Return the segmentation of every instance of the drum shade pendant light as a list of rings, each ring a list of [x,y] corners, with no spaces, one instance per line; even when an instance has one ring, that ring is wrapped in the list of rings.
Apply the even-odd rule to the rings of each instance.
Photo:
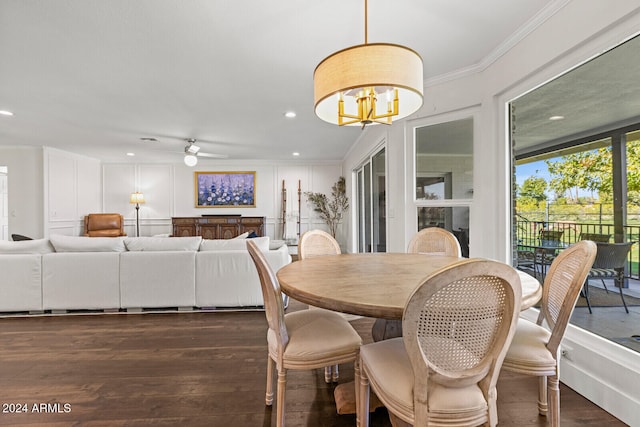
[[[330,123],[340,125],[359,125],[363,127],[369,124],[391,124],[393,119],[401,119],[415,112],[423,105],[423,65],[421,57],[413,50],[400,45],[384,43],[368,43],[367,26],[367,0],[365,0],[365,43],[347,48],[334,53],[323,60],[316,68],[314,74],[314,99],[316,116]]]

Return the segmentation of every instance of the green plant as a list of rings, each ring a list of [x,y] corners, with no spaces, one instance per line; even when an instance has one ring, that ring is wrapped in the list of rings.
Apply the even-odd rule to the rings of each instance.
[[[340,177],[336,183],[332,187],[331,198],[323,193],[306,192],[303,194],[307,197],[307,201],[312,205],[313,209],[318,215],[328,226],[330,233],[335,239],[337,228],[341,221],[345,212],[349,207],[349,201],[346,192],[346,185],[344,177]]]

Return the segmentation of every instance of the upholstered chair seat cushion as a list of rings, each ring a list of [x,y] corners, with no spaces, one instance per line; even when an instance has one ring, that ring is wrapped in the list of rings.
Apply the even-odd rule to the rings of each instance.
[[[413,394],[414,374],[402,338],[395,338],[370,344],[361,348],[362,365],[370,367],[367,371],[370,383],[378,386],[375,390],[384,390],[384,395],[378,395],[383,402],[390,401],[393,407],[403,413],[412,417],[414,410]],[[460,411],[468,411],[473,415],[487,410],[487,405],[481,389],[475,384],[454,388],[441,385],[431,380],[428,393],[429,399],[428,405],[432,415],[453,413],[463,416]]]
[[[515,370],[519,367],[525,368],[529,372],[533,367],[542,374],[547,371],[549,376],[555,372],[556,364],[556,360],[546,346],[551,336],[551,332],[547,329],[532,322],[521,318],[518,322],[515,335],[513,339],[504,361],[503,366],[511,368],[511,370]]]
[[[343,355],[347,352],[352,351],[354,355],[358,352],[361,342],[361,338],[343,317],[336,313],[323,310],[304,310],[286,314],[284,320],[289,337],[289,341],[284,350],[285,366],[294,367],[299,362],[301,366],[308,367],[310,358],[317,359],[320,367],[325,366],[322,361],[325,360],[330,361],[337,356]],[[270,329],[267,338],[271,355],[277,355],[277,345],[275,335]]]

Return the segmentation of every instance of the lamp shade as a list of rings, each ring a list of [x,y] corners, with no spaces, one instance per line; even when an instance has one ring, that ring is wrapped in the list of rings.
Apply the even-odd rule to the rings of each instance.
[[[145,203],[144,196],[142,193],[138,192],[133,192],[135,193],[131,193],[130,198],[130,204],[143,204]]]
[[[401,119],[417,111],[423,104],[423,64],[420,55],[411,49],[400,45],[381,43],[374,43],[353,46],[334,53],[323,60],[316,68],[314,74],[314,102],[316,115],[323,120],[333,124],[362,125],[372,123],[391,123],[391,115],[395,119]],[[359,99],[363,98],[361,92],[374,90],[378,104],[389,105],[395,100],[397,104],[397,114],[386,114],[391,108],[376,116],[374,102],[373,115],[369,104],[359,111]],[[342,98],[344,102],[344,116],[341,117],[339,105]],[[346,123],[342,120],[346,118],[355,119]],[[384,121],[373,119],[384,118]]]

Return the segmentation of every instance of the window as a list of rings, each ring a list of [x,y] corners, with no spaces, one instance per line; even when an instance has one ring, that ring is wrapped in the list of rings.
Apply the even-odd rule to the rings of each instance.
[[[469,257],[469,209],[473,195],[473,117],[467,117],[461,119],[419,127],[415,127],[415,198],[417,225],[417,231],[426,227],[440,227],[450,231],[459,239],[464,257]]]

